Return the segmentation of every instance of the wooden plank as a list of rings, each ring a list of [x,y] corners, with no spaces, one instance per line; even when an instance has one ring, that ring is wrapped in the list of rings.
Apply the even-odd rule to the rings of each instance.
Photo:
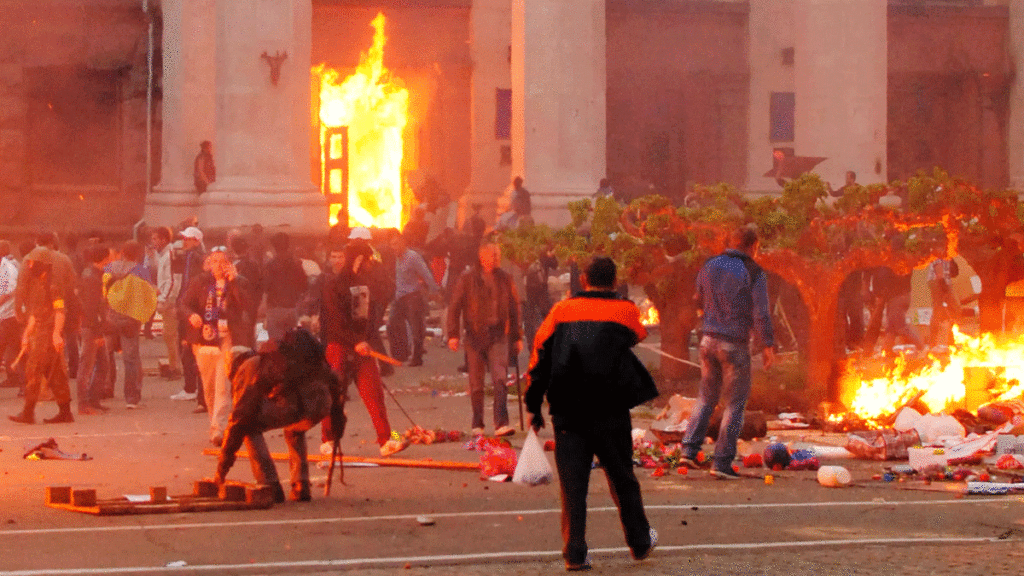
[[[213,496],[192,494],[188,495],[170,496],[166,495],[166,487],[150,487],[151,500],[144,502],[134,502],[124,497],[105,499],[96,499],[94,489],[79,489],[73,490],[69,487],[47,487],[45,504],[53,508],[96,515],[124,515],[268,509],[274,505],[272,487],[234,482],[225,484],[227,499],[216,496],[216,487]],[[197,481],[196,487],[211,481]]]
[[[342,456],[342,463],[365,463],[383,466],[421,468],[451,470],[463,470],[480,471],[480,462],[445,461],[428,459],[416,459],[386,458],[351,456]],[[308,462],[330,462],[330,455],[310,454],[306,457]],[[272,460],[287,461],[290,457],[285,453],[271,453]],[[219,450],[214,448],[207,448],[201,453],[211,456],[219,456]],[[248,452],[241,449],[237,454],[237,458],[248,458]]]

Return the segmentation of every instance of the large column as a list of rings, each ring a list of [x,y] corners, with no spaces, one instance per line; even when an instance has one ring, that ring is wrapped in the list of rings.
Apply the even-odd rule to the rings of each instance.
[[[193,161],[199,150],[199,143],[204,140],[215,140],[216,49],[215,0],[162,0],[160,5],[163,19],[162,46],[162,117],[161,180],[146,200],[144,219],[152,225],[172,225],[191,215],[197,215],[199,199],[195,192],[193,181]]]
[[[1024,190],[1024,0],[1011,0],[1009,7],[1009,45],[1010,59],[1015,68],[1015,80],[1012,84],[1007,132],[1009,183],[1010,187],[1020,192]]]
[[[470,19],[470,51],[472,62],[471,97],[471,168],[469,189],[460,202],[460,223],[466,215],[473,213],[468,208],[474,204],[480,204],[487,207],[484,213],[485,219],[493,215],[495,202],[510,183],[511,163],[502,164],[502,146],[511,146],[511,139],[499,139],[496,132],[497,106],[497,90],[511,88],[510,63],[511,19],[510,0],[473,0]]]
[[[532,192],[533,215],[536,221],[559,226],[569,222],[568,202],[592,194],[606,171],[606,57],[605,0],[512,0],[512,173],[524,177],[525,187]]]
[[[815,170],[837,188],[843,184],[846,170],[855,170],[860,184],[887,182],[887,85],[888,63],[887,27],[887,0],[795,0],[793,7],[795,30],[795,152],[798,156],[821,156],[829,158]]]
[[[213,144],[218,178],[202,198],[204,221],[215,227],[235,226],[259,223],[265,226],[289,226],[294,232],[313,233],[326,230],[328,223],[326,201],[311,181],[309,168],[311,117],[310,111],[311,0],[216,0],[217,34],[217,136]],[[272,78],[277,65],[280,78]]]

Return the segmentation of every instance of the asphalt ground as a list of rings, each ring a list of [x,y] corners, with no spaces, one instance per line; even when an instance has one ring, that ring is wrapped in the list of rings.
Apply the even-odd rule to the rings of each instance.
[[[284,503],[268,510],[99,517],[45,507],[45,487],[60,485],[96,489],[99,498],[148,493],[149,486],[166,486],[170,494],[189,494],[193,481],[212,475],[216,458],[201,454],[208,447],[206,414],[192,414],[193,403],[169,400],[182,384],[158,378],[156,367],[162,344],[143,340],[144,383],[142,408],[126,411],[123,399],[108,400],[109,414],[78,417],[74,424],[26,425],[0,421],[0,575],[156,573],[225,574],[301,574],[532,575],[562,573],[558,485],[527,487],[481,480],[476,471],[383,467],[345,467],[345,485],[335,484],[328,499],[322,493],[326,470],[313,467],[314,499],[309,503]],[[1020,496],[962,496],[957,483],[880,482],[872,479],[885,463],[849,460],[833,462],[850,468],[855,485],[839,489],[819,486],[813,472],[778,472],[769,486],[759,470],[743,470],[755,477],[732,482],[714,480],[704,472],[672,473],[656,479],[648,470],[638,469],[649,517],[660,534],[659,547],[646,562],[631,561],[601,470],[595,470],[590,487],[588,537],[597,574],[711,575],[824,574],[1019,574],[1023,559],[1024,510]],[[463,356],[443,349],[439,339],[430,339],[424,367],[402,367],[385,381],[412,420],[426,428],[469,430],[469,405],[463,377],[455,371]],[[346,455],[378,456],[368,415],[353,391],[343,449]],[[475,462],[479,456],[459,443],[413,445],[394,457]],[[24,460],[23,449],[52,437],[64,452],[90,454],[92,461]],[[843,436],[805,431],[779,433],[784,441],[841,445]],[[21,408],[14,388],[0,388],[0,413],[13,414]],[[392,428],[404,432],[411,424],[389,397],[387,401]],[[248,462],[241,458],[228,478],[251,482]],[[649,426],[651,411],[635,412],[634,426]],[[39,421],[57,410],[51,401],[36,408]],[[280,432],[268,437],[273,452],[285,451]],[[509,405],[514,425],[520,423],[514,396]],[[518,432],[510,441],[518,448],[526,435]],[[431,517],[433,525],[420,525],[419,516]],[[319,432],[310,432],[310,446],[316,446]],[[287,479],[286,462],[278,470]]]

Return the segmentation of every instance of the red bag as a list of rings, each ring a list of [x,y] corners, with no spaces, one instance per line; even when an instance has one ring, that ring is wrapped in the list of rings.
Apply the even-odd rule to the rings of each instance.
[[[517,462],[517,455],[515,450],[505,442],[500,444],[489,444],[485,446],[485,451],[481,456],[480,466],[481,468],[481,479],[488,479],[491,477],[502,474],[506,474],[511,478],[514,473]]]

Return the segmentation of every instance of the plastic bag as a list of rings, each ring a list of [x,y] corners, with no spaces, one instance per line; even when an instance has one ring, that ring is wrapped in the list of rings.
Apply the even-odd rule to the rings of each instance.
[[[553,479],[553,470],[544,453],[543,448],[534,430],[530,428],[518,458],[512,481],[517,484],[534,486],[551,483]]]

